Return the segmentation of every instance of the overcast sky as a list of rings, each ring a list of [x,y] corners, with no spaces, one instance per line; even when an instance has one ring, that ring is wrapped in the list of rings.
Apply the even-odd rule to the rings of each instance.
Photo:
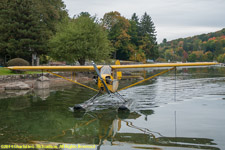
[[[170,40],[178,38],[192,36],[197,35],[203,33],[213,32],[221,29],[225,27],[225,0],[63,0],[66,5],[68,12],[71,17],[80,13],[81,12],[88,12],[92,15],[97,15],[98,18],[102,18],[105,13],[112,11],[117,11],[121,13],[121,15],[129,19],[130,19],[134,12],[141,18],[145,11],[151,16],[154,23],[156,27],[157,35],[157,39],[160,44],[163,38],[167,38],[167,40]]]

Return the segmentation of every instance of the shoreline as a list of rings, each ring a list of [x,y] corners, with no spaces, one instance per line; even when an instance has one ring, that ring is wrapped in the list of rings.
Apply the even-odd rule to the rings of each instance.
[[[48,78],[49,78],[50,86],[49,88],[59,87],[71,85],[74,85],[75,83],[67,81],[67,80],[57,77],[48,73],[44,73],[42,74],[37,74],[13,75],[1,75],[0,78],[0,94],[5,92],[5,86],[7,86],[9,84],[21,82],[23,82],[29,85],[30,89],[34,89],[34,85],[37,79],[41,77],[42,75]],[[81,83],[85,83],[93,81],[92,78],[94,74],[89,72],[86,72],[82,73],[76,73],[75,78],[73,75],[73,80],[74,80]],[[70,79],[72,79],[71,73],[60,72],[59,74],[64,77],[66,77]]]

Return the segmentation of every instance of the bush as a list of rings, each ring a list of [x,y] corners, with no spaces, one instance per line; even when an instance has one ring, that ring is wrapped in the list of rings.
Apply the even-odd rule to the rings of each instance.
[[[9,66],[29,66],[29,62],[21,58],[15,58],[10,60],[9,60],[7,64]]]
[[[15,58],[13,59],[12,59],[7,62],[7,66],[29,66],[29,62],[21,58]],[[12,70],[13,73],[22,73],[25,71],[17,70]]]
[[[156,62],[167,62],[166,59],[160,57],[156,59]]]
[[[217,58],[217,61],[220,63],[225,63],[225,52],[224,54],[220,54]]]

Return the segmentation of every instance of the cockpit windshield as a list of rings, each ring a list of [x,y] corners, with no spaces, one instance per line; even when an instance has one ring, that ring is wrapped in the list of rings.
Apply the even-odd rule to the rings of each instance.
[[[100,73],[101,75],[104,74],[111,74],[112,68],[109,66],[103,66],[101,69]]]

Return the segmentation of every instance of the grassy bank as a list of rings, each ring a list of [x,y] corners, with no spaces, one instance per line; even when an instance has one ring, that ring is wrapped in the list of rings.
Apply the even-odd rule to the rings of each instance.
[[[0,68],[0,75],[11,75],[15,73],[12,73],[9,69],[1,67]]]
[[[32,71],[28,71],[21,73],[14,73],[9,69],[2,67],[0,67],[0,75],[10,75],[23,74],[35,74],[40,73],[42,72]]]

